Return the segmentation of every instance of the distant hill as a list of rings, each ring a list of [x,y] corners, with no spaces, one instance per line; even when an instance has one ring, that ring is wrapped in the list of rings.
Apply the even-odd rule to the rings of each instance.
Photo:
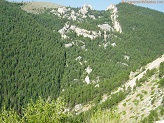
[[[55,3],[43,2],[24,2],[20,4],[23,4],[23,6],[21,6],[22,9],[29,13],[37,14],[42,12],[46,10],[47,9],[51,9],[60,7],[64,7],[62,5],[54,4]]]

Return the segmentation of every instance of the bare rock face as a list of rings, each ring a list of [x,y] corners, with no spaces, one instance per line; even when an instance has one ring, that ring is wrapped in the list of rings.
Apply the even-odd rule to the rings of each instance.
[[[90,80],[88,74],[85,78],[85,81],[88,85],[90,82]]]
[[[63,28],[58,31],[61,35],[63,35],[68,31],[70,27],[69,23],[66,23]]]
[[[123,55],[124,59],[129,60],[130,58],[130,56],[124,55],[124,57]]]
[[[68,48],[73,46],[73,44],[71,43],[67,43],[69,44],[65,44],[65,48]]]
[[[94,15],[90,15],[88,16],[92,19],[96,19]]]
[[[99,88],[99,84],[96,84],[95,87]]]
[[[112,14],[111,17],[112,22],[114,26],[114,29],[118,32],[122,33],[122,29],[117,19],[118,17],[117,13],[118,13],[117,7],[115,5],[111,4],[107,9],[108,10],[110,10]]]
[[[79,56],[74,60],[78,61],[77,60],[79,61],[83,58],[80,56]]]
[[[87,37],[91,39],[95,39],[97,37],[101,35],[95,31],[87,31],[89,30],[79,28],[74,26],[72,29],[73,31],[73,28],[75,32],[76,32],[78,36],[83,35],[81,36]]]
[[[114,47],[117,46],[115,42],[110,45]]]
[[[65,14],[67,12],[67,8],[65,7],[62,7],[58,8],[57,12],[61,14]]]
[[[99,28],[105,31],[111,31],[112,29],[112,27],[108,24],[100,24],[102,25],[97,25]]]
[[[76,21],[77,19],[77,18],[76,14],[74,10],[72,10],[71,13],[71,15],[68,19]]]
[[[90,74],[92,72],[92,68],[90,68],[89,66],[85,69],[88,74]]]
[[[162,120],[154,122],[155,123],[164,123],[164,120]]]
[[[70,8],[67,8],[63,6],[57,8],[57,10],[54,9],[49,12],[51,13],[58,16],[58,17],[70,19],[69,20],[77,21],[81,21],[86,18],[88,17],[92,19],[96,19],[94,15],[90,15],[88,12],[89,10],[93,10],[92,6],[85,4],[84,5],[84,6],[80,8],[78,12],[74,12],[76,11]]]
[[[79,13],[81,13],[83,18],[84,18],[88,17],[85,15],[87,14],[89,9],[92,10],[93,10],[92,6],[90,5],[84,4],[84,5],[79,11]]]
[[[106,10],[112,10],[113,8],[113,12],[116,13],[117,11],[117,9],[115,5],[114,4],[110,4],[112,5],[108,6]]]
[[[106,49],[106,47],[111,43],[107,42],[105,43],[103,43],[104,49]]]
[[[79,37],[80,35],[84,37],[89,37],[87,38],[93,39],[99,36],[101,36],[101,34],[96,32],[97,31],[89,31],[85,29],[81,29],[81,28],[74,26],[76,25],[71,25],[68,23],[66,23],[64,27],[58,31],[60,33],[63,39],[64,38],[68,38],[66,35],[67,31],[68,33],[70,29],[71,30],[75,32],[76,32],[76,33]]]
[[[79,104],[75,105],[75,110],[76,112],[82,109],[83,105],[82,107],[82,104]]]
[[[86,8],[87,10],[91,9],[89,10],[93,10],[93,9],[91,5],[84,4],[84,7],[82,8]]]

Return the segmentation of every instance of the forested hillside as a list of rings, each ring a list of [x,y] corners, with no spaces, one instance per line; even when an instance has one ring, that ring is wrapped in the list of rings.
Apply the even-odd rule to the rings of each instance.
[[[43,100],[55,100],[59,97],[64,97],[66,104],[66,109],[77,115],[72,118],[70,122],[94,122],[94,117],[99,114],[99,110],[114,107],[130,93],[131,88],[128,88],[128,91],[123,90],[111,95],[111,98],[105,98],[109,95],[117,88],[124,84],[129,80],[130,73],[135,71],[145,65],[164,54],[164,14],[157,11],[124,3],[109,6],[107,10],[97,11],[87,4],[80,8],[65,7],[53,8],[48,7],[39,13],[36,14],[27,12],[21,9],[23,4],[24,8],[27,3],[11,3],[4,0],[0,0],[0,46],[1,52],[0,58],[1,62],[0,87],[0,107],[6,106],[4,110],[12,108],[20,114],[24,113],[23,107],[28,110],[27,104],[33,100],[34,102],[39,99],[36,103],[36,105],[45,105],[46,101],[44,102]],[[46,105],[53,106],[48,101]],[[163,77],[163,73],[160,73],[159,77]],[[106,114],[106,110],[101,112]],[[144,71],[143,67],[140,72]],[[96,110],[98,112],[93,115]]]
[[[62,49],[62,44],[60,41],[60,35],[45,28],[35,20],[31,16],[24,12],[20,9],[14,4],[3,1],[0,1],[0,7],[1,11],[0,15],[1,29],[0,27],[1,47],[1,81],[1,87],[0,89],[1,93],[0,102],[2,107],[3,103],[7,108],[11,107],[15,109],[20,110],[21,106],[25,105],[31,99],[36,100],[40,96],[44,98],[48,98],[50,96],[54,98],[58,97],[60,90],[62,74],[63,74],[65,62],[65,53]]]

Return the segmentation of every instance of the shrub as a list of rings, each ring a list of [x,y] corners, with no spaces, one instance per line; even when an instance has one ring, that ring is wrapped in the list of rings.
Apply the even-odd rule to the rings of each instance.
[[[21,117],[13,110],[11,110],[7,111],[4,107],[1,114],[0,115],[0,122],[11,123],[20,123],[24,122],[29,123],[62,123],[69,122],[71,119],[71,115],[65,112],[64,111],[65,107],[65,103],[64,103],[63,99],[59,98],[55,101],[51,100],[53,101],[47,100],[45,101],[39,97],[35,104],[31,99],[31,101],[26,108],[24,108],[23,112],[23,116]]]

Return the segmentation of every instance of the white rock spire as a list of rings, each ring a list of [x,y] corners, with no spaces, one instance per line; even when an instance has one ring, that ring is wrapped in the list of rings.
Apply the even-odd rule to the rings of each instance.
[[[111,15],[111,19],[114,26],[114,29],[118,32],[122,33],[122,29],[119,23],[117,17],[118,19],[118,14],[117,16],[118,11],[116,5],[112,4],[108,7],[107,6],[107,10],[110,10],[112,14]]]

